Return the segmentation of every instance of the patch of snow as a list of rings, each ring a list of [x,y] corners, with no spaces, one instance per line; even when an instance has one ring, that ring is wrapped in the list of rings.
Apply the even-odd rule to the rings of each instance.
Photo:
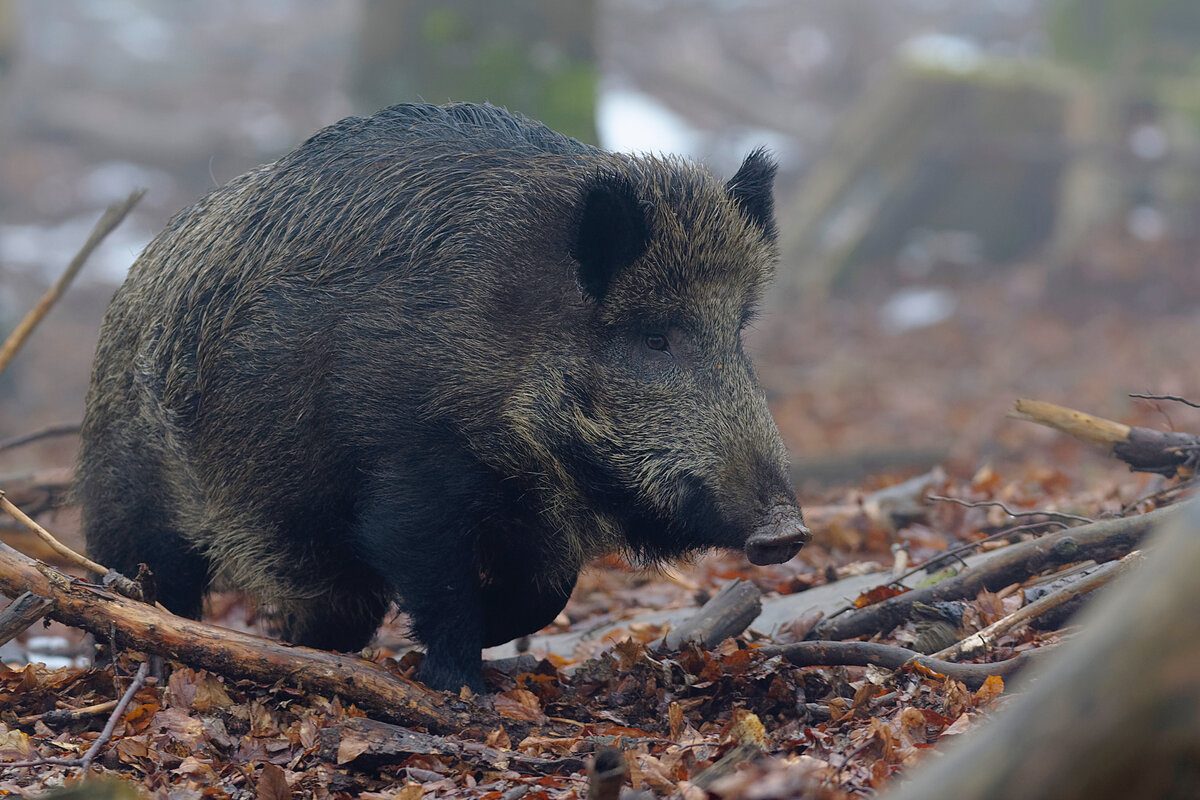
[[[880,325],[887,333],[897,334],[938,324],[951,318],[955,313],[957,302],[953,294],[947,289],[935,287],[914,287],[899,290],[885,303],[880,312]]]
[[[701,135],[682,118],[650,95],[627,89],[601,88],[596,113],[597,127],[601,145],[606,149],[619,152],[650,153],[669,153],[696,156],[699,151]]]

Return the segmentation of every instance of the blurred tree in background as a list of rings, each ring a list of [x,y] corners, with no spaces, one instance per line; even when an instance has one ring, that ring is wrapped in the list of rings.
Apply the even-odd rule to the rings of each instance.
[[[1178,76],[1181,72],[1200,73],[1200,4],[1193,0],[1059,0],[1051,9],[1047,25],[1047,32],[1058,57],[1091,71],[1108,74],[1136,72],[1151,75]]]
[[[551,128],[591,144],[597,141],[594,117],[597,81],[596,30],[597,0],[519,0],[509,3],[495,3],[490,0],[367,0],[363,6],[353,89],[359,110],[368,113],[396,103],[422,100],[439,104],[450,100],[492,102],[546,123]]]

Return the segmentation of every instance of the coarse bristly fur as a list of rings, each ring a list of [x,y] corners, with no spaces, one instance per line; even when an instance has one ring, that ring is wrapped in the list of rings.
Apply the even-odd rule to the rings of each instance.
[[[394,600],[411,616],[414,635],[429,647],[421,677],[435,687],[481,686],[479,650],[541,628],[561,611],[586,560],[618,550],[649,563],[711,547],[740,548],[771,506],[795,505],[782,445],[739,337],[774,269],[773,162],[757,150],[727,184],[684,159],[608,154],[493,106],[402,105],[325,128],[281,160],[243,175],[177,215],[137,260],[106,314],[87,403],[77,483],[89,553],[104,565],[132,575],[140,561],[152,567],[161,601],[174,612],[198,617],[211,578],[220,573],[273,609],[288,640],[331,650],[366,645]]]

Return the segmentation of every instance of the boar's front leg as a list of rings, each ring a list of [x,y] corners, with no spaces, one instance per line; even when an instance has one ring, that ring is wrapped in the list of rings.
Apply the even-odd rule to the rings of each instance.
[[[506,548],[498,552],[484,548],[482,554],[484,574],[481,590],[481,602],[484,647],[491,647],[537,631],[551,623],[565,606],[575,585],[577,574],[560,575],[534,551],[527,549]]]
[[[481,672],[482,629],[479,580],[471,539],[474,518],[464,513],[465,505],[444,498],[422,497],[399,491],[394,483],[388,491],[373,493],[371,502],[364,503],[357,521],[355,538],[363,560],[371,564],[395,589],[400,598],[400,607],[410,616],[412,635],[426,646],[427,653],[418,675],[431,688],[456,692],[464,685],[481,694],[484,690]]]

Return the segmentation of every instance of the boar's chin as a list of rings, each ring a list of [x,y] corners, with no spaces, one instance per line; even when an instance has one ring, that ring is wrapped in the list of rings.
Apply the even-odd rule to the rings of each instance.
[[[759,522],[745,542],[744,549],[749,560],[756,565],[766,565],[786,562],[795,556],[803,546],[812,539],[811,533],[804,523],[799,508],[794,505],[780,504],[771,508]]]

